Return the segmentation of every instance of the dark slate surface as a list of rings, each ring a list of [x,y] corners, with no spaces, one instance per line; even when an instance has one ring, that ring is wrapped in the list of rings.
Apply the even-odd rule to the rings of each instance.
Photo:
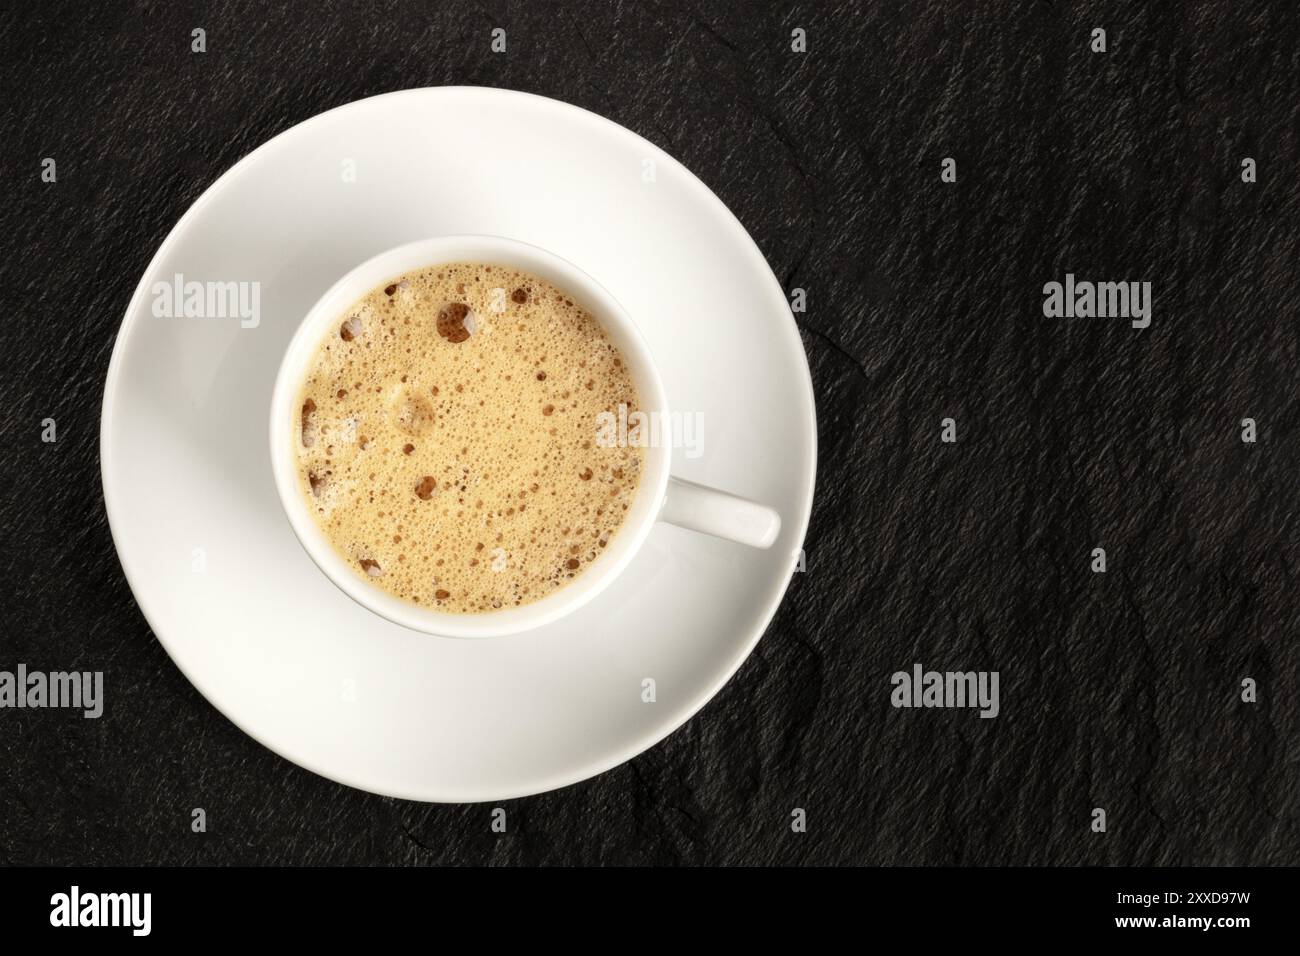
[[[1297,545],[1300,207],[1300,33],[1293,3],[899,3],[868,4],[443,3],[278,11],[265,4],[45,4],[0,12],[4,179],[3,528],[0,668],[105,669],[110,707],[99,722],[59,712],[0,711],[0,861],[7,863],[536,863],[1275,864],[1300,862]],[[819,401],[821,461],[808,561],[758,651],[712,704],[659,747],[594,781],[509,805],[511,833],[492,835],[486,806],[428,806],[374,797],[327,782],[261,749],[200,698],[153,639],[123,579],[104,518],[97,459],[99,401],[116,328],[139,275],[178,217],[224,169],[268,138],[329,107],[388,90],[444,83],[506,86],[567,100],[616,120],[673,153],[720,195],[754,236],[783,284],[809,290],[801,325]],[[889,675],[914,664],[1001,672],[1002,716],[891,709]],[[1138,333],[1121,320],[1045,320],[1041,285],[1069,271],[1085,278],[1153,281],[1154,325]],[[1109,54],[1087,51],[1092,27],[1108,29]],[[959,443],[939,443],[939,419],[957,418]],[[509,54],[488,52],[492,27],[508,29]],[[1089,551],[1107,547],[1109,573],[1089,573]],[[58,159],[58,185],[38,181],[43,156]],[[943,156],[958,159],[958,184],[938,182]],[[189,31],[205,27],[210,52],[190,54]],[[1258,184],[1239,181],[1242,156],[1259,161]],[[189,833],[193,806],[207,809],[209,833]],[[1258,419],[1259,443],[1240,442],[1241,418]],[[792,28],[808,30],[809,53],[790,53]],[[1239,701],[1242,677],[1258,681],[1259,703]],[[807,808],[808,833],[790,832],[791,808]],[[1108,833],[1089,832],[1094,806],[1108,810]],[[44,417],[58,419],[58,443],[38,439]]]

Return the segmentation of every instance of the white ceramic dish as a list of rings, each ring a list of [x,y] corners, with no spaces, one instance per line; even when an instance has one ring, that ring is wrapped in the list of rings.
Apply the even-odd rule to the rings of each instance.
[[[258,741],[301,766],[351,786],[402,798],[453,802],[509,799],[577,782],[634,757],[682,724],[721,688],[756,644],[786,590],[807,525],[815,474],[815,415],[806,359],[782,290],[744,228],[694,176],[652,144],[594,114],[548,99],[492,89],[446,88],[400,92],[358,102],[310,119],[260,147],[219,179],[182,218],[152,260],[127,310],[109,368],[101,426],[102,477],[109,521],[127,579],[151,628],[180,669],[213,705]],[[352,601],[329,582],[302,550],[280,508],[267,452],[267,411],[280,358],[303,316],[341,274],[383,250],[429,236],[480,233],[511,237],[549,249],[594,276],[636,317],[675,408],[702,416],[703,455],[674,451],[673,474],[771,505],[783,516],[780,537],[764,551],[659,524],[653,528],[625,572],[581,609],[532,631],[479,641],[438,638],[389,623]],[[258,282],[258,321],[157,317],[155,283]]]
[[[291,526],[312,560],[345,594],[394,623],[443,637],[496,637],[534,628],[558,620],[590,601],[626,569],[658,519],[754,547],[769,548],[779,534],[780,516],[769,507],[669,476],[673,446],[672,417],[653,355],[633,320],[603,286],[569,262],[531,244],[495,236],[446,236],[409,243],[367,259],[334,284],[306,315],[288,347],[275,382],[270,403],[269,452],[278,493]],[[296,430],[302,416],[296,400],[309,363],[324,337],[353,303],[370,290],[415,269],[438,264],[467,261],[517,268],[552,283],[597,317],[627,363],[640,397],[639,412],[662,424],[647,441],[641,482],[624,524],[595,563],[565,587],[530,605],[479,614],[450,614],[397,599],[359,578],[331,545],[304,504],[299,485]],[[592,438],[597,439],[597,423],[592,421]]]

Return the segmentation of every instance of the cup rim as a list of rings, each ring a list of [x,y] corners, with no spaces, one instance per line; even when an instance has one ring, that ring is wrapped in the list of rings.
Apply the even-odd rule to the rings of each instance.
[[[298,486],[294,406],[307,362],[315,353],[328,325],[366,293],[385,281],[422,267],[465,261],[520,268],[556,285],[594,316],[621,351],[637,387],[640,411],[658,413],[664,427],[672,427],[663,385],[647,343],[631,317],[607,289],[579,267],[555,253],[521,240],[495,235],[467,234],[432,237],[390,248],[358,264],[335,282],[302,317],[281,358],[271,396],[269,438],[273,477],[281,507],[303,549],[328,580],[363,607],[399,625],[436,636],[459,638],[497,637],[529,630],[558,620],[590,601],[623,572],[650,533],[665,500],[671,462],[671,439],[648,444],[638,491],[623,523],[596,560],[578,576],[553,593],[530,604],[483,613],[454,614],[406,602],[361,579],[337,551],[314,520]]]

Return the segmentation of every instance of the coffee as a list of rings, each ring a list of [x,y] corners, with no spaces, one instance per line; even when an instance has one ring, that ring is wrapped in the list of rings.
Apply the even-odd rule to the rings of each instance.
[[[315,352],[298,395],[298,468],[301,493],[318,525],[357,575],[398,598],[451,613],[474,613],[524,605],[546,597],[584,572],[618,532],[634,499],[644,462],[643,449],[598,441],[599,415],[638,407],[637,391],[621,354],[597,320],[554,286],[529,273],[487,264],[459,263],[416,270],[378,286],[338,317]]]

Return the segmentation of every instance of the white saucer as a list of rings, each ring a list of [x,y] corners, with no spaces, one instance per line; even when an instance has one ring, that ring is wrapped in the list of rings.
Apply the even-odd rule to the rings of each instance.
[[[527,94],[481,88],[442,88],[382,95],[322,114],[273,139],[226,172],[187,212],[154,257],[126,313],[109,368],[101,426],[102,476],[109,520],[126,576],[149,624],[178,667],[209,701],[252,737],[291,761],[344,784],[400,798],[452,802],[504,800],[571,784],[628,760],[679,727],[721,688],[754,647],[784,594],[809,520],[815,469],[815,417],[808,365],[783,292],[752,240],[716,196],[671,157],[627,130],[582,109]],[[636,319],[657,359],[673,410],[703,413],[703,457],[674,453],[673,473],[772,505],[783,515],[782,537],[766,553],[660,524],[624,575],[588,606],[559,623],[513,637],[473,640],[430,637],[391,624],[354,604],[319,572],[290,531],[272,484],[265,426],[271,385],[286,342],[306,310],[339,276],[384,248],[450,232],[498,234],[537,244],[570,260],[602,282]],[[242,329],[238,319],[157,318],[152,286],[179,273],[187,280],[260,282],[260,325]],[[642,701],[645,678],[655,680],[655,702]]]

